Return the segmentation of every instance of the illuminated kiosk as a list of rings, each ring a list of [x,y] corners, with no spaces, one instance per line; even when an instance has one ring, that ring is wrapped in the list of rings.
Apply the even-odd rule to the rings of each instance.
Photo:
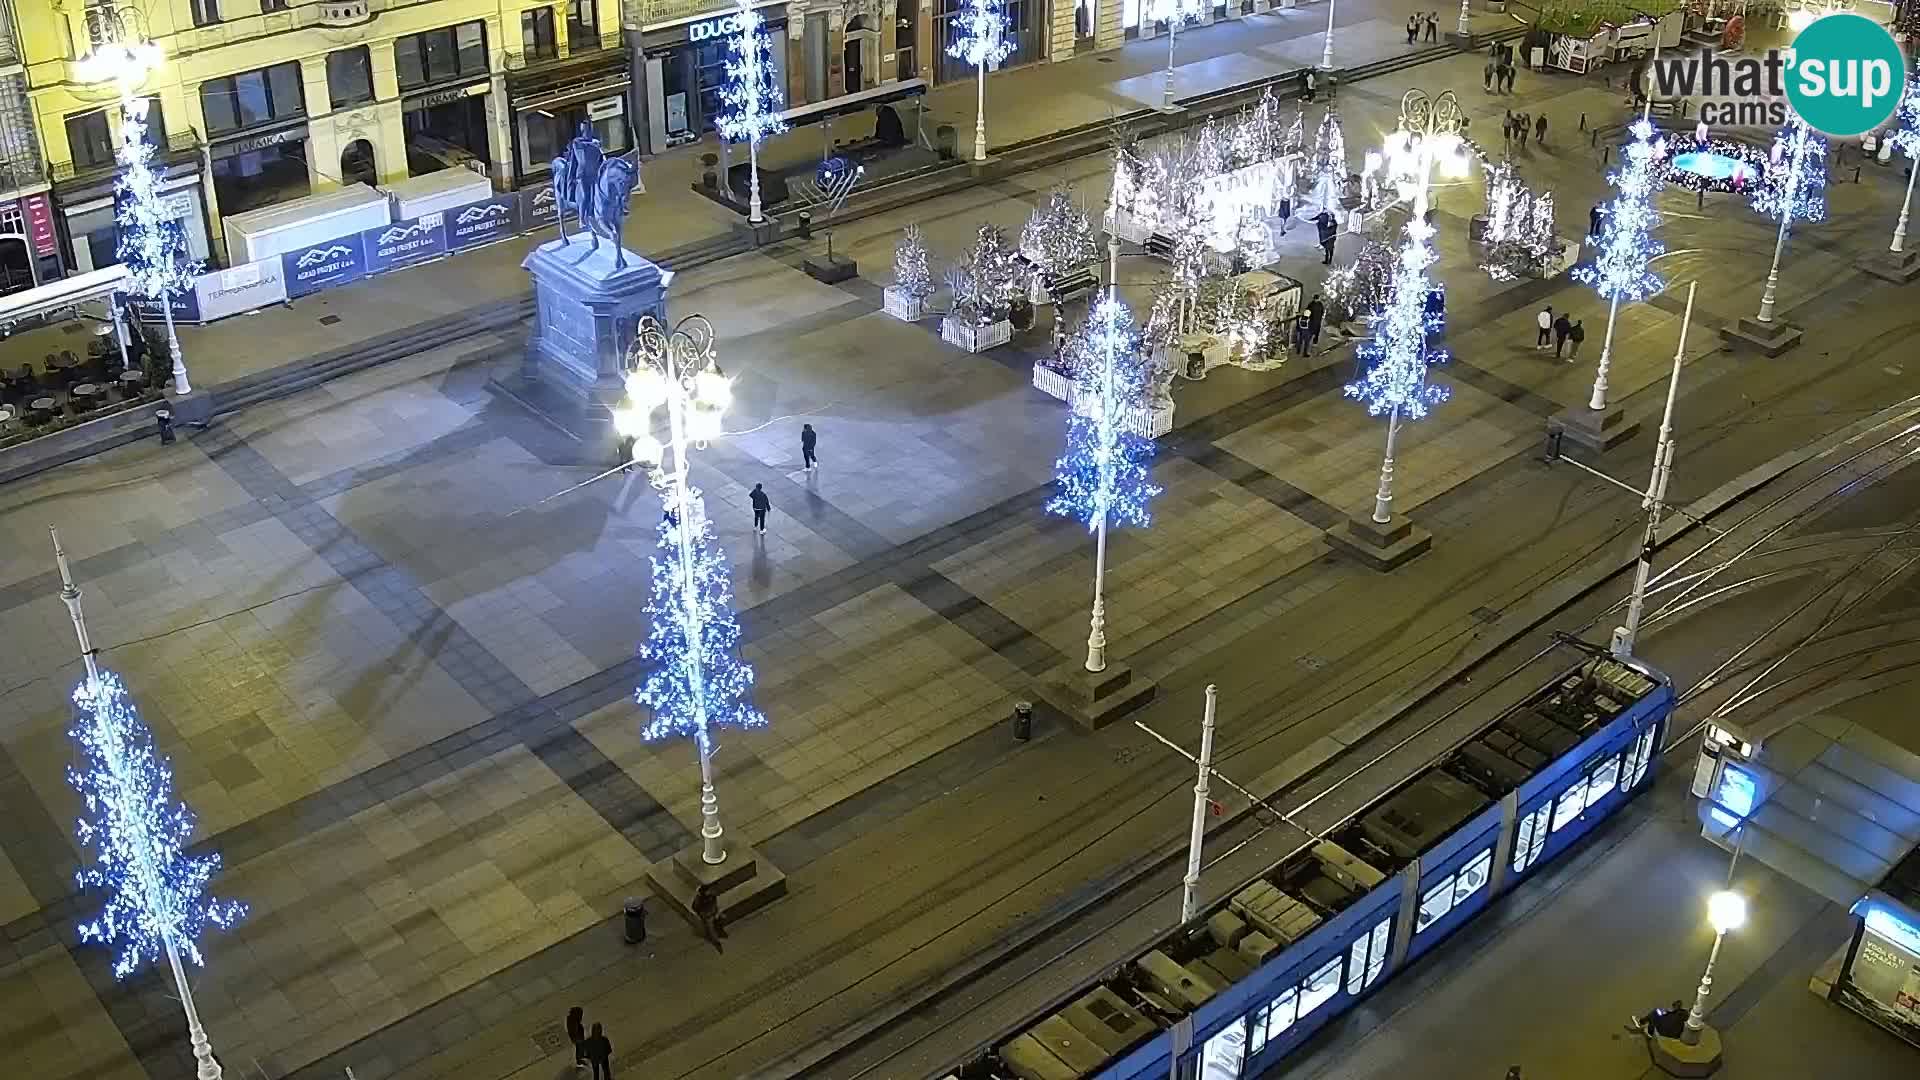
[[[622,362],[641,317],[665,318],[665,294],[673,275],[630,251],[623,252],[602,236],[596,250],[593,236],[576,234],[538,246],[521,264],[533,277],[535,296],[534,325],[527,345],[524,375],[587,404],[610,407],[625,395]]]

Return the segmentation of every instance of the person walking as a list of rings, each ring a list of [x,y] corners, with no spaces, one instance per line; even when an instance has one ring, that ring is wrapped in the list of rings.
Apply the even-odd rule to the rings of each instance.
[[[1323,249],[1323,265],[1331,265],[1337,236],[1337,223],[1330,210],[1322,210],[1316,219],[1319,242]]]
[[[1537,313],[1536,320],[1537,331],[1536,350],[1544,350],[1549,347],[1554,321],[1554,313],[1551,306],[1545,306]]]
[[[1280,235],[1284,236],[1288,230],[1293,212],[1293,208],[1290,198],[1283,194],[1278,202],[1277,214],[1281,223],[1280,228]]]
[[[766,530],[765,525],[767,513],[770,509],[770,499],[764,491],[762,484],[756,483],[750,493],[750,502],[753,513],[754,527],[759,534],[764,534]]]
[[[1495,68],[1493,63],[1490,59],[1483,70],[1483,84],[1485,92],[1492,93],[1493,89],[1493,79]]]
[[[1517,70],[1510,58],[1505,71],[1505,93],[1512,93],[1516,77]]]
[[[1406,43],[1410,46],[1416,43],[1419,30],[1419,17],[1415,15],[1409,15],[1406,26]]]
[[[1589,219],[1589,237],[1597,239],[1601,236],[1604,220],[1604,203],[1595,203],[1590,210]]]
[[[1519,147],[1523,152],[1526,148],[1531,126],[1531,117],[1523,112],[1518,115],[1517,126],[1516,130]]]
[[[1565,313],[1561,313],[1552,323],[1552,327],[1554,339],[1554,349],[1556,358],[1560,358],[1571,332],[1572,323]]]
[[[1293,336],[1293,345],[1296,353],[1303,357],[1308,356],[1311,343],[1311,335],[1310,328],[1307,318],[1303,313],[1295,317]]]
[[[578,1070],[588,1069],[588,1062],[584,1049],[587,1036],[584,1024],[584,1010],[578,1006],[568,1009],[565,1022],[566,1033],[574,1048],[574,1067]]]
[[[1303,71],[1302,78],[1303,98],[1308,103],[1313,103],[1315,99],[1317,86],[1317,79],[1313,69],[1309,68]]]
[[[817,434],[808,422],[803,424],[800,436],[804,469],[811,471],[817,467],[816,447],[817,443]]]
[[[1320,295],[1316,292],[1307,307],[1307,316],[1309,345],[1317,345],[1321,335],[1326,306]]]
[[[613,1049],[610,1041],[603,1031],[603,1025],[597,1022],[592,1025],[590,1036],[583,1043],[583,1052],[592,1068],[592,1080],[611,1080],[611,1060]]]
[[[1437,43],[1438,11],[1428,12],[1426,27],[1426,43]]]
[[[1572,324],[1569,331],[1569,337],[1571,344],[1570,352],[1568,358],[1569,362],[1573,362],[1578,356],[1581,345],[1585,338],[1585,334],[1582,321],[1576,319]]]
[[[1544,113],[1535,120],[1535,129],[1534,138],[1537,145],[1544,147],[1545,143],[1545,137],[1548,127],[1548,121]]]
[[[720,952],[725,952],[721,943],[727,936],[722,915],[719,910],[717,897],[709,886],[702,885],[696,888],[691,905],[693,913],[700,922],[703,936]]]

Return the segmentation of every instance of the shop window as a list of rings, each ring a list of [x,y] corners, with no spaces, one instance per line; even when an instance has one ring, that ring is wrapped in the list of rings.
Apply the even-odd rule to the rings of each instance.
[[[476,21],[401,37],[394,44],[397,80],[402,91],[435,83],[487,74],[488,69],[484,22]]]
[[[73,162],[79,168],[110,166],[115,162],[114,148],[105,110],[97,110],[66,118],[65,125]]]
[[[550,7],[541,7],[522,12],[521,18],[524,55],[530,59],[552,59],[557,53],[553,12]]]
[[[599,48],[600,44],[596,0],[567,0],[567,21],[570,52],[578,53]]]
[[[370,50],[364,46],[333,51],[327,54],[326,65],[331,106],[336,109],[372,101],[376,98],[371,76]]]
[[[1370,932],[1355,940],[1349,950],[1346,987],[1349,995],[1356,995],[1377,979],[1382,972],[1386,961],[1386,951],[1390,936],[1392,919],[1388,917],[1376,924]]]
[[[1518,824],[1513,850],[1512,865],[1516,873],[1523,872],[1538,859],[1548,833],[1548,818],[1552,805],[1544,806],[1521,818]]]
[[[902,80],[918,77],[918,71],[914,58],[914,51],[917,40],[916,20],[918,15],[918,4],[899,5],[896,11],[894,50],[896,57],[896,67],[894,78]]]
[[[299,62],[287,62],[273,67],[205,81],[200,84],[199,91],[209,136],[257,125],[296,118],[306,114]]]
[[[145,127],[143,140],[158,151],[165,151],[167,147],[165,119],[160,99],[156,96],[147,99],[144,119]]]
[[[1004,7],[1007,23],[1006,40],[1014,49],[1002,64],[1002,68],[1011,68],[1041,60],[1039,35],[1036,28],[1036,11],[1039,7],[1038,0],[1009,0]],[[945,50],[957,39],[958,29],[965,17],[969,0],[940,0],[935,29],[935,38],[940,57],[940,80],[946,82],[973,77],[974,69],[963,60],[951,56]]]
[[[219,0],[189,0],[191,18],[194,26],[203,27],[217,24],[222,22],[219,7]]]
[[[590,123],[592,131],[602,141],[604,152],[609,156],[626,152],[631,146],[630,134],[624,113],[613,113],[594,107],[598,102],[582,102],[537,109],[523,109],[518,114],[521,136],[521,173],[529,175],[547,170],[553,158],[562,154],[582,123]]]

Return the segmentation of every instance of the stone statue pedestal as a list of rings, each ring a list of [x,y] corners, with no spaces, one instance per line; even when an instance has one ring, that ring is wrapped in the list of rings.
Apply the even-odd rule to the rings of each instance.
[[[603,237],[595,251],[590,237],[578,234],[538,246],[522,263],[533,279],[536,294],[534,327],[526,348],[525,375],[588,404],[608,406],[624,397],[622,365],[624,354],[636,335],[638,321],[647,314],[665,320],[665,294],[673,275],[630,251],[625,253],[625,267],[615,270],[615,246]]]

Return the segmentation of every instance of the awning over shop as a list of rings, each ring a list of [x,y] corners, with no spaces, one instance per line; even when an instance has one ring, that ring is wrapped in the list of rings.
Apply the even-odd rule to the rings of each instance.
[[[8,328],[20,322],[66,312],[86,303],[107,301],[114,294],[130,287],[130,274],[124,265],[116,265],[54,281],[32,289],[0,297],[0,328]]]

